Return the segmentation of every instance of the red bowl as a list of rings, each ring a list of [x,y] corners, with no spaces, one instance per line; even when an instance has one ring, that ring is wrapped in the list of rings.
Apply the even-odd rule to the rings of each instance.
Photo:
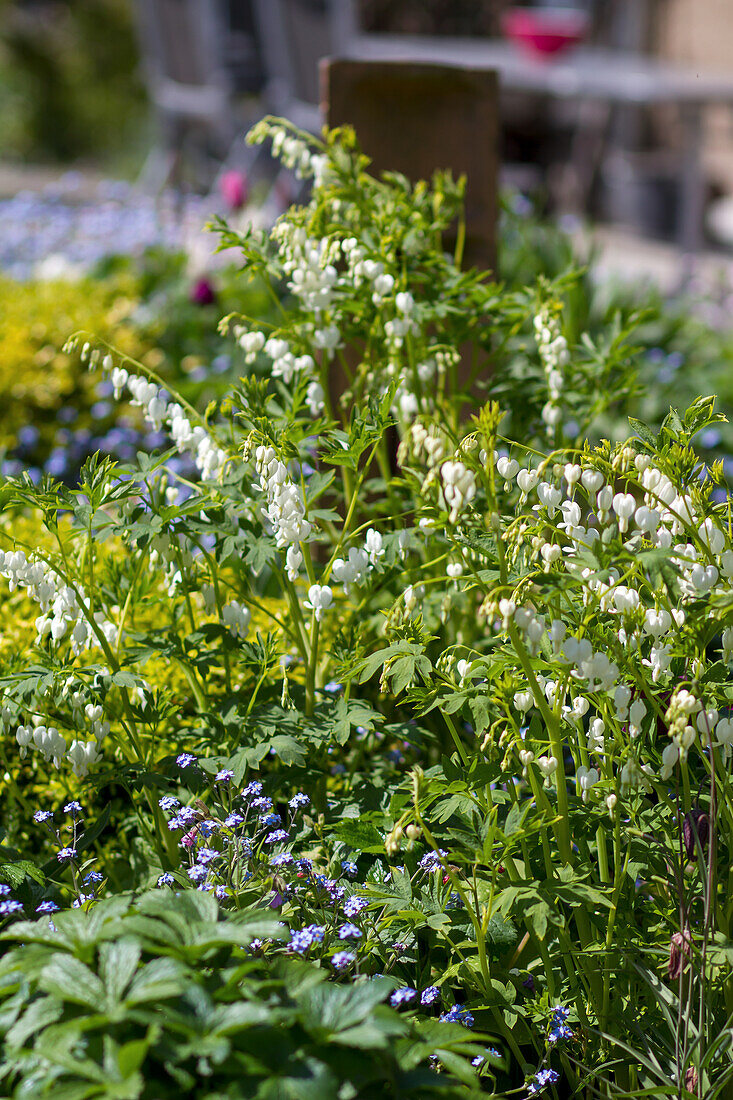
[[[505,12],[501,22],[504,35],[534,57],[555,55],[581,42],[588,32],[589,20],[587,13],[581,9],[545,8],[513,8]]]

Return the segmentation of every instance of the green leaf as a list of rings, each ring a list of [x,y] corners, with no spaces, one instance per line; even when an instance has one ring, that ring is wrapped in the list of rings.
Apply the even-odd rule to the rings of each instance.
[[[435,810],[435,817],[436,821],[443,823],[447,821],[456,813],[462,813],[470,815],[475,808],[474,802],[467,794],[457,793],[437,803]]]
[[[690,438],[699,431],[713,423],[724,423],[728,421],[723,414],[715,413],[714,408],[716,401],[716,397],[711,395],[698,397],[686,411],[684,415],[684,425],[688,432]]]
[[[548,922],[551,916],[551,910],[550,906],[546,901],[542,900],[524,910],[523,916],[532,929],[538,940],[544,941],[546,934]]]
[[[528,799],[523,803],[516,803],[512,805],[506,819],[503,830],[505,836],[512,836],[521,830],[529,813],[533,805],[532,800]]]
[[[488,695],[482,694],[471,699],[469,704],[476,736],[480,737],[489,727],[491,720]]]
[[[371,852],[384,852],[384,840],[378,829],[373,825],[363,821],[346,819],[339,823],[333,831],[334,837],[358,851]]]
[[[378,978],[372,981],[354,986],[340,986],[325,982],[307,991],[302,998],[302,1019],[307,1028],[331,1032],[333,1039],[344,1030],[362,1023],[372,1010],[387,998],[394,986],[388,979]]]
[[[78,841],[76,846],[78,851],[80,852],[90,847],[106,827],[109,822],[111,814],[111,804],[107,802],[97,820],[92,824],[88,824]]]
[[[210,1022],[211,1030],[220,1035],[228,1035],[260,1025],[268,1023],[272,1017],[272,1009],[263,1003],[245,1002],[221,1006]]]
[[[306,502],[309,510],[315,502],[333,482],[335,478],[335,471],[316,471],[309,477],[306,487]]]
[[[375,722],[380,716],[366,703],[360,700],[348,700],[342,696],[336,700],[333,708],[332,735],[339,745],[344,745],[348,740],[352,729],[359,726],[369,729],[373,728]]]
[[[10,1048],[20,1048],[26,1040],[59,1019],[63,1013],[63,1006],[60,1000],[49,996],[34,1000],[20,1018],[6,1033],[5,1040]]]
[[[156,958],[136,972],[124,1001],[130,1006],[151,1002],[158,1003],[164,1000],[181,995],[185,990],[188,980],[187,972],[178,960],[170,958]]]
[[[45,878],[44,873],[28,860],[20,860],[18,861],[0,863],[0,881],[9,885],[15,890],[21,886],[26,877],[32,878],[36,882],[43,885]]]
[[[404,871],[397,868],[393,868],[391,873],[393,886],[396,893],[403,902],[410,903],[413,897],[413,890],[410,876]]]
[[[460,690],[440,699],[440,707],[442,711],[449,714],[453,714],[461,709],[465,703],[468,697],[466,692]]]
[[[662,429],[666,431],[668,435],[675,439],[679,437],[683,431],[683,424],[677,409],[670,408],[669,412],[665,418],[662,425]]]
[[[69,955],[56,954],[40,976],[39,983],[40,988],[56,997],[63,1002],[70,1002],[88,1007],[101,1012],[106,1002],[104,986],[96,974],[79,960]]]
[[[631,427],[641,439],[651,447],[657,450],[657,438],[650,428],[644,422],[633,417],[629,417],[628,421]]]
[[[156,1029],[150,1028],[145,1038],[130,1041],[121,1045],[117,1051],[117,1063],[120,1075],[124,1081],[137,1074],[143,1064],[148,1051],[156,1036]]]
[[[727,964],[733,967],[733,941],[728,941],[723,938],[721,934],[717,934],[713,941],[709,944],[707,949],[710,962],[716,965],[722,965]]]
[[[508,920],[503,920],[498,917],[494,916],[489,921],[486,931],[486,937],[497,949],[504,950],[515,945],[519,939],[519,935],[516,927],[512,921]]]
[[[141,947],[138,941],[131,937],[124,937],[116,941],[102,944],[99,951],[100,969],[100,976],[106,987],[110,1005],[119,1001],[137,969],[141,953]]]
[[[272,738],[267,744],[268,753],[273,749],[275,753],[286,765],[302,766],[307,761],[307,751],[305,747],[297,742],[292,736],[280,734]]]
[[[582,905],[594,907],[600,905],[611,907],[611,897],[606,895],[599,890],[581,882],[576,882],[566,885],[561,885],[555,881],[554,886],[550,885],[550,889],[554,889],[558,897],[573,905],[578,906]]]

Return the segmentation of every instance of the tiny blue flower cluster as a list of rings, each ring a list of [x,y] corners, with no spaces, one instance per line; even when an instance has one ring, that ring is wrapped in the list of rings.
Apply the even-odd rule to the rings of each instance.
[[[568,1040],[572,1039],[574,1035],[573,1031],[567,1026],[566,1021],[569,1015],[569,1011],[566,1007],[557,1005],[554,1009],[550,1022],[550,1029],[548,1035],[548,1042],[554,1044],[563,1039]]]
[[[550,1068],[546,1068],[538,1071],[536,1075],[528,1082],[527,1088],[530,1095],[537,1095],[544,1091],[548,1086],[555,1084],[559,1080],[559,1076],[558,1072]]]
[[[79,827],[83,812],[81,804],[74,799],[63,806],[63,812],[72,818],[71,824],[62,827],[71,834],[71,843],[61,842],[61,830],[54,827],[54,811],[42,809],[33,813],[34,824],[46,824],[52,837],[61,845],[56,852],[56,858],[62,869],[71,869],[71,906],[76,909],[97,900],[97,887],[104,882],[104,874],[95,870],[88,870],[83,876],[78,863],[79,845],[83,837]],[[0,882],[0,919],[25,915],[26,907],[22,901],[11,897],[11,888],[8,884]],[[48,915],[58,911],[61,907],[53,898],[45,898],[35,906],[35,913],[39,915]]]
[[[290,927],[286,942],[253,940],[248,951],[258,955],[294,955],[327,965],[335,979],[348,980],[382,976],[374,972],[381,967],[385,975],[397,977],[396,969],[408,975],[412,966],[411,941],[395,940],[384,959],[383,933],[379,925],[380,906],[370,903],[371,884],[359,882],[359,856],[334,856],[324,874],[310,857],[299,855],[297,849],[312,833],[312,824],[300,812],[310,805],[310,799],[302,790],[276,804],[259,781],[251,781],[238,791],[229,769],[218,770],[211,783],[212,810],[198,797],[192,805],[184,805],[177,795],[167,794],[158,799],[160,807],[169,816],[168,829],[180,833],[184,867],[159,875],[158,887],[191,888],[214,893],[218,899],[230,902],[243,891],[253,891],[273,909],[281,910]],[[394,1008],[435,1013],[438,1020],[473,1028],[476,1018],[467,1006],[452,1002],[452,995],[435,984],[421,988],[405,983],[393,990],[389,1001]],[[417,883],[445,869],[448,852],[430,850],[420,858],[414,876]],[[200,768],[193,754],[183,753],[176,758],[179,768]],[[460,908],[460,899],[445,892],[446,909]],[[331,878],[335,866],[340,872]]]

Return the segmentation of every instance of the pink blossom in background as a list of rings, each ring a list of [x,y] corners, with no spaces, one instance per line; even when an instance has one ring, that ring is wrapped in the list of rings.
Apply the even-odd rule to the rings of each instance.
[[[219,181],[219,189],[223,199],[229,208],[233,210],[241,209],[248,202],[249,188],[247,176],[239,170],[233,169],[224,173]]]

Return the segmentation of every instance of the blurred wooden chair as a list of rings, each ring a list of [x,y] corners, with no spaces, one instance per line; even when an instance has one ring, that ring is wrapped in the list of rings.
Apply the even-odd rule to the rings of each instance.
[[[265,69],[264,98],[267,111],[285,117],[303,129],[317,134],[321,129],[322,119],[319,103],[318,66],[320,59],[329,54],[334,46],[331,13],[328,0],[254,0],[257,31]]]
[[[226,64],[227,19],[221,0],[136,0],[135,9],[147,88],[156,118],[159,135],[141,173],[140,183],[150,189],[159,190],[168,184],[182,184],[185,165],[191,165],[200,176],[210,175],[213,164],[226,158],[238,129],[232,98],[232,80]]]

